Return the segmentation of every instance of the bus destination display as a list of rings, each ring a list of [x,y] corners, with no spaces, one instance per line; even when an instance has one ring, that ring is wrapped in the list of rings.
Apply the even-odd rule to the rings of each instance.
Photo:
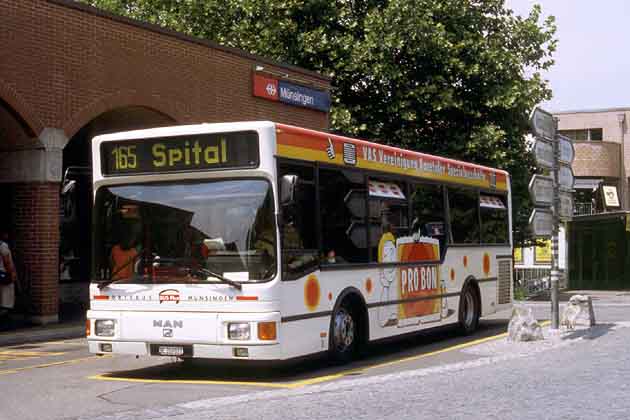
[[[259,160],[258,134],[254,131],[226,133],[212,133],[132,140],[115,142],[105,142],[101,144],[101,153],[102,171],[104,175],[120,175],[194,171],[203,170],[213,170],[229,168],[253,168],[258,166]]]

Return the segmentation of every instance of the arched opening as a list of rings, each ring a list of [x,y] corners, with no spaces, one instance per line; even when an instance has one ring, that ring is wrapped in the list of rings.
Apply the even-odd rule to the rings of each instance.
[[[63,164],[62,169],[64,176],[61,201],[60,276],[60,316],[67,317],[82,311],[87,303],[88,296],[87,291],[91,274],[91,208],[92,204],[91,151],[91,139],[97,135],[122,131],[170,125],[175,123],[174,119],[157,111],[145,107],[129,106],[108,111],[100,115],[81,128],[69,141],[63,151]]]
[[[15,286],[15,297],[13,312],[18,313],[28,312],[29,304],[29,296],[30,276],[26,268],[25,260],[29,257],[24,254],[29,251],[28,244],[23,238],[26,224],[23,217],[18,217],[21,204],[18,199],[19,193],[29,187],[21,181],[21,175],[10,163],[16,159],[16,155],[29,149],[36,147],[38,143],[32,128],[21,115],[6,102],[0,98],[0,204],[0,229],[9,233],[8,241],[18,273],[18,282]],[[10,325],[6,322],[0,322],[0,327]],[[7,309],[2,309],[3,314]]]

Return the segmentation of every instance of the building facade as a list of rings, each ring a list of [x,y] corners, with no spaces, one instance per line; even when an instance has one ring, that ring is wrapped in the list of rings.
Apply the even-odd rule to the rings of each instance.
[[[43,324],[59,320],[59,307],[65,295],[85,294],[90,268],[91,195],[90,180],[90,142],[92,137],[102,133],[166,125],[247,120],[269,120],[323,130],[328,129],[328,115],[325,108],[314,109],[254,95],[254,77],[274,78],[326,97],[330,88],[330,80],[315,73],[150,25],[109,14],[69,0],[0,0],[0,154],[0,223],[9,229],[12,249],[19,271],[17,310],[24,312],[34,322]],[[63,209],[60,194],[64,174],[75,177],[83,190],[81,202]]]
[[[612,108],[606,109],[557,112],[553,114],[558,118],[558,129],[560,133],[573,139],[576,155],[572,167],[576,179],[575,183],[574,206],[576,215],[594,214],[606,211],[612,211],[628,209],[628,180],[630,164],[630,145],[628,145],[628,124],[630,116],[630,108]],[[611,196],[615,191],[617,195],[618,206],[614,206],[614,197]],[[610,200],[606,201],[606,192]]]

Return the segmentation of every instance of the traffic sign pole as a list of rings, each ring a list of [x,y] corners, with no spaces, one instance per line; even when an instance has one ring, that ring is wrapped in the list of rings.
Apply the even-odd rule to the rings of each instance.
[[[533,149],[536,160],[539,167],[550,169],[551,177],[534,175],[529,185],[530,193],[535,204],[538,208],[534,209],[530,218],[530,224],[534,234],[538,237],[551,237],[552,247],[552,260],[550,276],[552,328],[559,329],[559,304],[558,300],[560,271],[559,270],[559,255],[558,248],[559,226],[561,218],[570,218],[572,214],[572,192],[574,184],[574,176],[571,165],[575,157],[575,151],[571,139],[558,133],[558,118],[538,107],[533,110],[530,120],[531,129],[536,138]]]
[[[552,262],[550,275],[551,297],[551,307],[552,329],[559,329],[559,301],[558,297],[559,291],[559,268],[558,259],[559,255],[558,248],[559,226],[560,216],[560,197],[559,190],[560,152],[559,141],[553,141],[553,148],[554,155],[553,164],[553,176],[554,180],[553,191],[553,204],[552,208],[553,214],[552,241]],[[558,126],[558,117],[553,117],[553,136],[555,137]]]

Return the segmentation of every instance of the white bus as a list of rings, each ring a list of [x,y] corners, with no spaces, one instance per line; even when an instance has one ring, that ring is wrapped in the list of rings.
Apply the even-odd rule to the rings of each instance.
[[[367,342],[448,324],[458,324],[466,334],[476,330],[480,317],[510,307],[513,295],[509,174],[503,171],[373,143],[271,122],[247,122],[168,127],[97,136],[93,141],[94,222],[93,273],[86,327],[90,351],[98,354],[113,353],[201,358],[279,361],[322,352],[342,361],[352,358]]]

